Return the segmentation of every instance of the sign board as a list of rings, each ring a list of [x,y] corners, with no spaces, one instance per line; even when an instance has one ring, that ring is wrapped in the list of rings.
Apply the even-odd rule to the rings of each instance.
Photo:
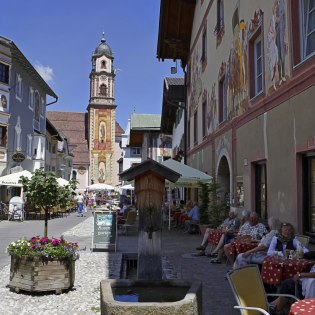
[[[21,162],[25,160],[25,155],[23,153],[17,152],[12,155],[12,160],[16,162]]]
[[[101,249],[106,250],[110,250],[114,248],[115,252],[116,250],[117,228],[117,217],[116,212],[108,211],[94,211],[94,230],[93,237],[92,250],[99,250]]]

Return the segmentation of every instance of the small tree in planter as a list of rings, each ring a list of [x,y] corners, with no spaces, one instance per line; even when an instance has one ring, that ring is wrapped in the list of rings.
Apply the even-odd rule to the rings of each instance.
[[[219,194],[220,192],[220,186],[216,180],[214,176],[209,186],[209,195],[210,193],[209,200],[209,223],[210,227],[215,228],[219,226],[222,222],[226,216],[226,205],[222,202],[221,202]]]
[[[209,224],[210,223],[209,216],[209,204],[210,198],[209,194],[210,190],[209,188],[209,184],[201,183],[199,183],[201,188],[199,192],[200,201],[199,214],[199,218],[200,230],[203,235],[204,233],[206,228]]]
[[[28,202],[36,207],[43,208],[45,212],[45,219],[44,236],[47,237],[48,235],[48,222],[50,209],[55,206],[59,204],[60,200],[60,195],[63,190],[59,185],[55,176],[54,172],[45,172],[42,168],[36,170],[33,176],[29,179],[23,176],[21,178],[21,184],[22,182],[24,192]],[[65,198],[65,194],[61,197]]]
[[[45,209],[45,220],[44,237],[35,236],[28,240],[24,239],[13,242],[8,246],[7,251],[11,258],[10,278],[9,287],[17,291],[22,290],[33,292],[55,291],[59,293],[73,286],[75,277],[75,260],[79,258],[77,251],[78,246],[77,243],[68,243],[63,238],[59,239],[50,239],[47,237],[48,233],[48,215],[51,208],[59,204],[66,206],[73,198],[74,191],[76,188],[76,181],[70,181],[69,185],[62,187],[58,183],[54,173],[50,172],[46,172],[42,169],[37,169],[31,179],[22,176],[21,180],[28,203],[36,207]],[[42,276],[43,274],[48,276]]]

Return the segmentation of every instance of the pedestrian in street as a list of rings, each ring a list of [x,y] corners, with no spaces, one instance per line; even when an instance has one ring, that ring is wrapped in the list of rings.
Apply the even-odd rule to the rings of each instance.
[[[80,191],[76,198],[77,200],[77,210],[78,216],[84,217],[83,216],[83,209],[84,201],[84,197]]]

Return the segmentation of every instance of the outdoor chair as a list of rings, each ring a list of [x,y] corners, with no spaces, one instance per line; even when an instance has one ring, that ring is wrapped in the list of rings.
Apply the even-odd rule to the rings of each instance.
[[[308,248],[309,243],[310,239],[310,237],[305,235],[295,235],[298,241],[307,248]]]
[[[121,224],[119,224],[119,226],[122,230],[125,235],[127,235],[127,229],[130,228],[134,227],[136,223],[137,213],[137,211],[135,210],[130,210],[127,215],[125,223]]]
[[[227,273],[227,278],[231,287],[235,297],[238,305],[233,307],[236,309],[239,309],[241,315],[256,315],[261,314],[270,315],[269,310],[269,304],[267,298],[269,296],[273,296],[275,297],[282,296],[296,300],[300,300],[296,296],[284,294],[266,294],[259,269],[257,265],[248,265],[231,271]]]

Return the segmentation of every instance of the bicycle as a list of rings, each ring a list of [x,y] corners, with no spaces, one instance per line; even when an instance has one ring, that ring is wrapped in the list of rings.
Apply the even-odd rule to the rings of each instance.
[[[23,220],[24,222],[25,215],[25,211],[22,209],[20,209],[16,206],[18,205],[13,205],[13,209],[11,212],[9,208],[9,221],[14,221],[14,220],[22,222]]]

